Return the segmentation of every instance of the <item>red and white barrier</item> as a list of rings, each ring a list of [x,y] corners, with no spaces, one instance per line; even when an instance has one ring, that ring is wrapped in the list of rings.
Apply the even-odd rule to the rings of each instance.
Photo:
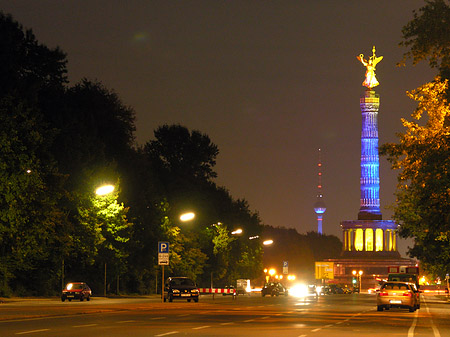
[[[213,294],[236,294],[236,290],[234,289],[230,289],[212,288],[198,288],[198,289],[200,293]]]

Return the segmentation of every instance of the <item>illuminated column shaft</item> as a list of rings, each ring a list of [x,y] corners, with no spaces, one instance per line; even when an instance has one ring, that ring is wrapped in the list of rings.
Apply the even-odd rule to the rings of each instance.
[[[377,119],[380,101],[379,96],[372,90],[366,90],[364,95],[360,99],[360,104],[362,116],[361,149],[361,162],[360,191],[361,195],[360,200],[360,209],[358,216],[358,220],[381,220],[380,202],[379,193],[380,188],[379,169],[378,140],[378,124]]]
[[[318,214],[317,216],[318,226],[318,233],[321,234],[322,234],[322,222],[323,218],[322,214]]]

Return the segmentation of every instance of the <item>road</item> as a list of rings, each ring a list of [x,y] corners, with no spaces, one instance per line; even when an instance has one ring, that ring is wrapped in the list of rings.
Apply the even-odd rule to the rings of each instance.
[[[28,300],[12,300],[0,304],[0,336],[116,336],[130,336],[134,337],[149,336],[237,336],[330,337],[363,337],[370,336],[439,337],[450,336],[450,302],[436,300],[436,296],[422,296],[421,309],[413,313],[403,309],[393,309],[381,312],[376,311],[375,296],[368,294],[335,295],[323,296],[316,300],[311,299],[305,300],[292,297],[262,297],[256,293],[251,296],[240,296],[234,300],[229,296],[216,296],[214,300],[209,296],[201,296],[199,303],[188,303],[184,301],[178,301],[163,303],[157,298],[124,298],[116,299],[94,298],[89,302],[72,301],[63,303],[56,299]]]

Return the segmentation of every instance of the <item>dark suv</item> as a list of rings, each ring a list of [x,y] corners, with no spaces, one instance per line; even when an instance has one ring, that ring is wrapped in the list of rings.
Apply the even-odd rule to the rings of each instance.
[[[169,302],[171,302],[175,299],[185,299],[189,302],[194,299],[194,302],[198,302],[199,298],[199,291],[194,281],[186,277],[170,277],[165,281],[164,292],[164,303],[168,299]]]
[[[81,301],[85,300],[89,301],[92,294],[91,290],[87,284],[83,282],[71,282],[73,283],[68,283],[62,292],[61,299],[63,302],[67,299],[69,302],[73,299],[77,299]]]

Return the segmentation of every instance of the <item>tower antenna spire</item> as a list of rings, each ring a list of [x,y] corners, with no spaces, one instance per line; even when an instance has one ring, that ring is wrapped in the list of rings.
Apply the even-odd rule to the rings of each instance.
[[[317,190],[318,190],[316,203],[314,205],[314,210],[317,215],[318,226],[318,230],[317,230],[319,234],[322,234],[322,226],[323,214],[325,213],[326,209],[325,203],[323,202],[322,185],[322,165],[321,154],[321,150],[319,147],[318,152],[318,181]]]

